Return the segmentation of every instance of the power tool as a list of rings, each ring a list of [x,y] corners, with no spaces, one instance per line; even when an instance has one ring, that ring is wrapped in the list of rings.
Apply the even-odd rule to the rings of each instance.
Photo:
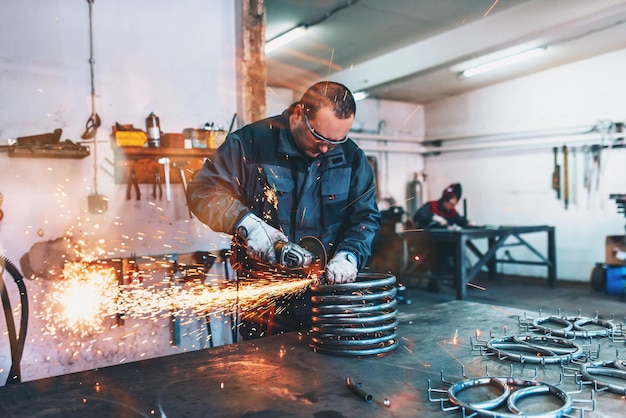
[[[324,246],[318,238],[311,236],[304,237],[298,244],[281,240],[274,245],[277,263],[273,264],[262,261],[249,256],[246,251],[245,240],[237,234],[233,237],[231,263],[239,277],[264,278],[279,276],[283,276],[287,278],[302,278],[314,275],[320,277],[326,266],[328,257]]]

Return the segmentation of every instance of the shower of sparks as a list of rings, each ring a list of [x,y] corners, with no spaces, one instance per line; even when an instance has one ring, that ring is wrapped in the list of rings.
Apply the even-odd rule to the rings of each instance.
[[[316,278],[304,278],[274,277],[269,274],[266,278],[236,282],[225,282],[218,285],[211,285],[196,281],[171,284],[168,278],[156,285],[143,284],[143,280],[135,280],[127,285],[118,285],[115,268],[81,263],[67,263],[62,274],[63,280],[59,282],[54,291],[44,296],[41,310],[38,314],[45,324],[45,333],[49,335],[72,334],[83,337],[105,331],[107,320],[119,315],[127,319],[157,320],[177,316],[188,316],[190,312],[200,316],[212,314],[228,314],[236,312],[237,308],[244,313],[249,310],[270,306],[280,296],[300,294],[315,282]],[[145,277],[146,273],[139,272],[136,277]]]
[[[331,56],[329,62],[328,71],[328,75],[327,79],[329,82],[330,78],[330,77],[332,66],[333,61],[334,57],[334,47],[331,52]]]
[[[500,0],[495,0],[493,4],[490,7],[485,13],[483,17],[485,17],[489,14],[499,1]]]
[[[352,205],[370,193],[374,191],[375,187],[374,185],[373,187],[372,187],[366,191],[361,195],[356,198],[351,202],[347,204],[343,209],[342,207],[342,211],[345,210]]]
[[[470,282],[468,282],[467,285],[468,286],[484,291],[486,291],[486,288]]]
[[[278,202],[277,191],[274,187],[272,187],[266,185],[265,187],[264,194],[266,198],[268,203],[272,205],[276,210],[278,206]]]
[[[47,294],[41,306],[40,317],[44,319],[46,333],[54,336],[57,332],[64,333],[72,333],[83,336],[104,331],[104,317],[110,316],[116,313],[117,281],[114,269],[88,265],[83,263],[67,263],[64,267],[62,274],[66,279],[59,282],[53,291]]]
[[[515,314],[511,312],[501,308],[497,306],[491,305],[490,307],[495,310],[503,313],[507,315],[513,315]]]
[[[418,110],[422,108],[422,106],[417,106],[414,111],[404,120],[402,124],[403,126],[407,124],[410,119],[416,114]]]
[[[447,349],[446,349],[444,345],[439,342],[437,342],[438,347],[439,346],[456,361],[461,365],[464,366],[463,362],[460,360],[453,354]]]

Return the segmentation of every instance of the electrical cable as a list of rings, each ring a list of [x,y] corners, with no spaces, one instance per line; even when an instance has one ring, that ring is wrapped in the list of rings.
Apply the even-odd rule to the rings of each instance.
[[[274,39],[284,35],[284,34],[293,30],[300,27],[306,28],[310,28],[312,26],[318,25],[338,12],[351,6],[359,2],[361,0],[351,0],[337,7],[326,12],[318,18],[312,20],[306,21],[300,23],[294,27],[274,37]]]
[[[0,254],[0,290],[7,328],[11,351],[11,356],[12,364],[7,378],[6,385],[10,384],[21,383],[21,374],[20,365],[24,348],[28,325],[29,306],[28,303],[27,290],[23,280],[23,276],[14,264],[13,264],[5,257]],[[13,278],[18,288],[20,296],[21,309],[20,326],[19,335],[16,333],[12,310],[7,289],[1,276],[3,271],[7,271]]]

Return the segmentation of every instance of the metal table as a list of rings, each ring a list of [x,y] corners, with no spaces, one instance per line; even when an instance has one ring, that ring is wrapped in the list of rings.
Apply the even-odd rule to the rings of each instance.
[[[467,283],[472,280],[483,267],[487,267],[490,281],[495,278],[497,263],[506,263],[547,266],[547,282],[552,287],[556,282],[556,263],[555,230],[553,226],[539,225],[541,226],[509,226],[475,227],[456,229],[449,229],[445,228],[425,230],[411,230],[402,232],[405,242],[409,240],[425,243],[452,243],[455,249],[454,256],[455,260],[454,275],[457,299],[461,300],[465,298]],[[497,250],[510,245],[521,245],[526,247],[536,256],[535,260],[497,259]],[[546,232],[547,244],[547,251],[544,255],[520,235]],[[483,253],[474,242],[478,240],[487,240],[487,249]],[[472,263],[467,252],[468,250],[476,256],[476,261],[468,267],[466,263]],[[517,239],[512,243],[511,238]]]
[[[497,334],[506,327],[511,335],[518,330],[518,316],[526,314],[522,310],[463,301],[450,302],[416,309],[409,305],[400,305],[398,334],[400,339],[399,347],[388,355],[361,358],[331,356],[313,352],[309,346],[310,335],[291,333],[236,344],[7,386],[0,388],[0,417],[26,417],[293,417],[297,416],[326,417],[378,416],[397,417],[461,417],[461,411],[442,412],[439,403],[428,401],[428,379],[433,387],[447,387],[441,379],[443,369],[446,380],[457,381],[463,379],[461,365],[466,374],[476,377],[485,375],[487,369],[490,375],[505,376],[511,373],[528,378],[537,374],[542,382],[558,382],[560,367],[556,365],[537,366],[511,363],[470,351],[470,339],[478,329],[484,336],[491,330]],[[623,399],[618,394],[598,393],[596,411],[585,413],[585,417],[602,417],[623,416]],[[348,375],[373,397],[373,402],[367,403],[353,394],[346,385]],[[602,353],[615,356],[615,348],[625,345],[604,338]],[[563,384],[570,390],[579,389],[572,378],[565,378]],[[576,398],[589,398],[591,390],[587,385]]]

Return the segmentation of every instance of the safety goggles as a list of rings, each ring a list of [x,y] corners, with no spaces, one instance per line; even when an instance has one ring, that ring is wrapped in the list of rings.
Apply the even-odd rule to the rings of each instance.
[[[304,117],[305,123],[309,131],[315,138],[331,145],[336,145],[344,143],[349,139],[346,135],[343,139],[337,140],[332,140],[327,138],[322,135],[319,134],[311,127],[308,116],[305,112]]]

